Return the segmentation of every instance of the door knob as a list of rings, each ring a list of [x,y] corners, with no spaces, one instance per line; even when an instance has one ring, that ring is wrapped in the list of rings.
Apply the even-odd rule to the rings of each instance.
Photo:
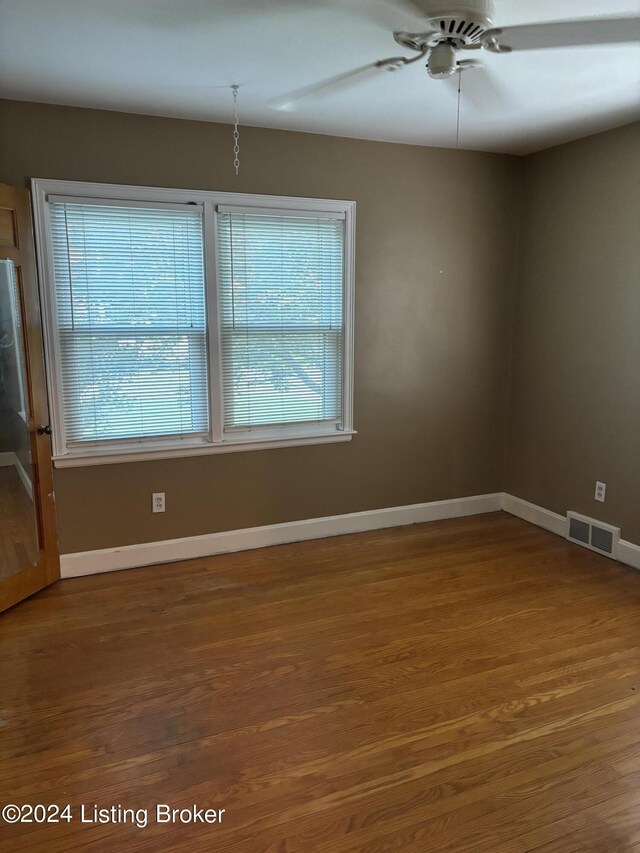
[[[38,426],[36,432],[37,430],[38,435],[48,435],[50,436],[52,434],[52,430],[50,426],[51,425],[40,425],[41,426]]]

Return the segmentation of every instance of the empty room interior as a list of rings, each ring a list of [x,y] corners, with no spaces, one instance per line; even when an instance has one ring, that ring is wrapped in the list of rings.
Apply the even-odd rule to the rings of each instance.
[[[0,846],[3,851],[315,853],[575,853],[640,853],[640,3],[626,0],[0,0]]]

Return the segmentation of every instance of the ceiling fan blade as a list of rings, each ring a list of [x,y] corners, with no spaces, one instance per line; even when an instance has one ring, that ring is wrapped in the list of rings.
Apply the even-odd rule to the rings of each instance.
[[[490,30],[485,33],[482,40],[485,47],[496,52],[503,52],[539,49],[635,42],[640,40],[640,17],[615,19],[611,18],[552,22],[548,23],[516,26]]]
[[[339,91],[362,82],[377,75],[382,71],[394,70],[406,64],[406,59],[399,57],[389,59],[371,63],[288,93],[269,102],[270,108],[282,111],[294,111],[300,102],[312,98]]]
[[[498,113],[511,103],[506,91],[496,76],[484,65],[479,65],[464,70],[461,83],[462,87],[461,91],[463,102],[468,102],[476,110],[488,118],[492,115]],[[457,84],[458,78],[455,74],[452,80]]]
[[[341,8],[377,24],[387,30],[393,30],[423,22],[426,16],[415,0],[346,0],[334,0]]]
[[[158,29],[191,29],[225,19],[232,15],[236,18],[263,18],[287,11],[304,11],[313,8],[313,0],[270,0],[269,4],[261,0],[218,0],[214,3],[209,0],[137,0],[133,3],[129,0],[110,0],[101,11],[104,16],[119,21],[128,26],[134,25]]]
[[[430,19],[435,17],[433,10],[434,4],[432,0],[390,0],[394,5],[399,6],[407,10],[411,10],[413,14],[418,16],[423,19]],[[446,8],[447,3],[441,3],[441,9]],[[438,5],[436,2],[436,9]]]

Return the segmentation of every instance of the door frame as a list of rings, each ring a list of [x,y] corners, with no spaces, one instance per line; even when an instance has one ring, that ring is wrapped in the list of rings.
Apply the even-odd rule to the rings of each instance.
[[[33,474],[33,493],[40,549],[37,563],[0,581],[0,612],[10,607],[60,578],[60,565],[54,497],[51,437],[45,432],[39,432],[38,427],[49,425],[49,421],[43,338],[33,232],[30,195],[28,190],[0,183],[0,209],[9,210],[13,218],[14,245],[0,244],[0,258],[12,261],[15,268],[22,315],[25,352],[25,367],[29,405],[26,414],[30,438]]]

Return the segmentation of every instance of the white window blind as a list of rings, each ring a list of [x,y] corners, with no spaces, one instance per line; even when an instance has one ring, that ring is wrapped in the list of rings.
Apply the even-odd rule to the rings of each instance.
[[[344,261],[345,217],[281,212],[234,212],[222,209],[218,214],[218,262],[221,335],[223,408],[225,432],[272,426],[318,423],[340,427],[342,422],[342,393],[344,349]]]
[[[62,385],[64,424],[67,446],[127,438],[190,437],[209,433],[207,346],[202,207],[161,206],[51,201],[50,215],[59,372]]]

